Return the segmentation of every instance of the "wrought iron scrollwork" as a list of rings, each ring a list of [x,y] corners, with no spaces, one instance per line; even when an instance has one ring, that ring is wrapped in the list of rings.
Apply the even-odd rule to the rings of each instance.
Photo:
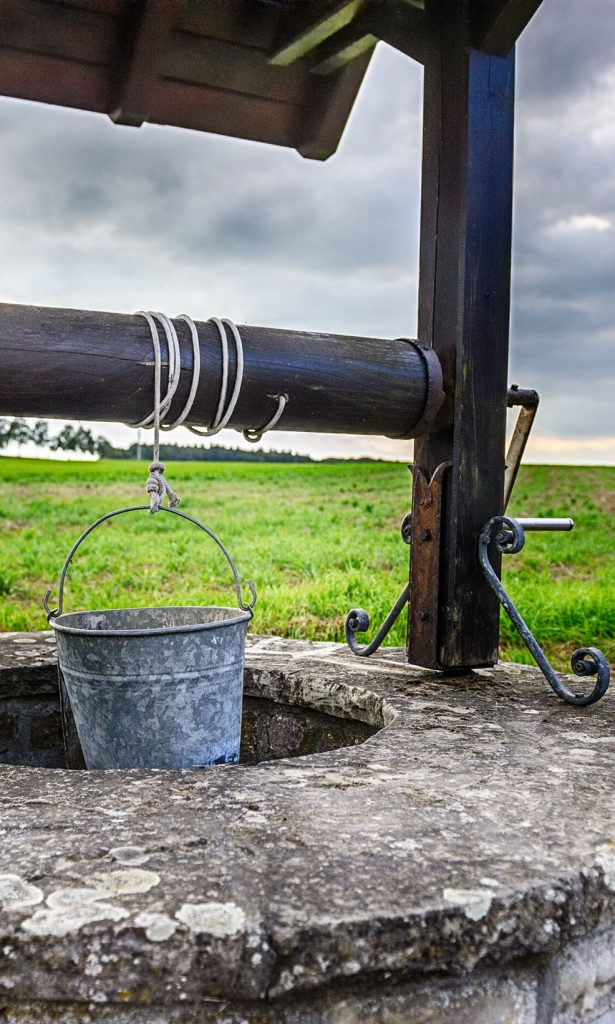
[[[577,706],[586,706],[594,703],[603,697],[609,685],[610,677],[610,667],[604,654],[596,648],[588,647],[577,649],[571,657],[572,670],[577,676],[584,677],[597,676],[596,684],[589,694],[576,695],[566,686],[555,671],[499,579],[490,562],[489,549],[492,542],[502,555],[517,554],[525,545],[525,529],[522,521],[504,515],[491,518],[482,529],[479,539],[479,560],[488,582],[551,687],[562,700]],[[539,521],[527,521],[527,528],[540,529]],[[570,529],[572,524],[563,526],[567,521],[560,521],[560,525],[545,528]]]
[[[407,602],[409,597],[409,583],[401,593],[373,639],[368,645],[362,646],[356,642],[356,632],[364,632],[369,629],[370,621],[369,614],[363,609],[353,609],[348,613],[345,624],[345,631],[347,643],[355,655],[363,657],[369,656],[377,650],[393,626]]]

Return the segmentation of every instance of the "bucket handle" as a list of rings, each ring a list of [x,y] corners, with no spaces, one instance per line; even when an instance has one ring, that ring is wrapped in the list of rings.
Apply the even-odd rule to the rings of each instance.
[[[48,602],[52,589],[47,589],[43,603],[49,621],[63,613],[64,588],[67,571],[78,548],[90,533],[104,522],[114,517],[128,512],[139,511],[149,511],[149,505],[137,505],[123,508],[107,513],[99,518],[87,528],[73,545],[65,561],[60,578],[58,607],[50,610]],[[209,528],[193,517],[175,508],[161,506],[157,511],[168,513],[179,517],[192,523],[201,529],[215,542],[226,558],[233,575],[238,605],[241,610],[251,613],[256,601],[256,592],[252,580],[246,580],[251,592],[251,601],[246,604],[242,599],[241,586],[238,573],[230,553],[220,539]]]

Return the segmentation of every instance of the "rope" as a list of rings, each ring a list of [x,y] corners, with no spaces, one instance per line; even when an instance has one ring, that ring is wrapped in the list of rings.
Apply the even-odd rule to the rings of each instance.
[[[176,318],[185,321],[189,327],[193,351],[192,378],[189,393],[181,413],[174,422],[165,425],[162,421],[169,411],[181,377],[181,353],[178,335],[172,320],[164,313],[140,311],[135,315],[144,316],[150,329],[154,354],[154,410],[133,427],[154,427],[153,460],[149,467],[149,476],[145,490],[150,494],[150,514],[156,514],[166,494],[170,508],[176,507],[181,501],[164,476],[165,466],[160,460],[160,430],[171,430],[184,423],[194,403],[199,384],[201,367],[200,342],[196,324],[187,314],[181,314]],[[240,396],[244,370],[243,342],[237,326],[229,319],[213,317],[209,321],[216,326],[220,338],[222,369],[219,397],[216,413],[210,427],[203,429],[188,425],[188,429],[197,436],[210,437],[220,432],[229,422]],[[280,394],[272,397],[278,401],[276,412],[264,426],[257,428],[248,428],[243,431],[244,439],[255,444],[278,423],[288,402],[288,395]],[[161,397],[162,362],[159,331],[156,320],[163,328],[167,344],[169,369],[165,396]],[[227,403],[229,371],[229,350],[227,329],[231,332],[235,347],[236,365],[233,389]]]
[[[280,419],[288,401],[288,396],[284,394],[271,397],[277,397],[278,401],[278,407],[273,417],[262,427],[258,429],[249,428],[242,431],[244,439],[252,443],[257,443],[261,438],[264,433],[272,429]]]
[[[153,459],[149,467],[149,475],[146,486],[146,492],[150,497],[150,515],[156,514],[163,500],[167,495],[169,507],[173,508],[180,504],[180,498],[172,489],[164,476],[165,466],[160,460],[160,439],[161,419],[167,412],[178,385],[180,367],[178,338],[173,324],[165,314],[151,312],[139,311],[138,315],[145,317],[149,326],[153,344],[155,360],[154,365],[154,411],[133,426],[140,427],[154,426]],[[166,396],[161,400],[161,350],[156,318],[162,325],[167,339],[169,356],[169,369]]]
[[[240,393],[243,377],[244,364],[242,339],[238,329],[231,320],[212,317],[209,322],[214,323],[218,330],[221,344],[222,364],[222,374],[218,407],[211,427],[204,429],[189,427],[190,431],[199,436],[207,437],[215,435],[226,426],[236,406]],[[230,329],[234,340],[236,356],[236,369],[234,386],[225,412],[224,407],[228,385],[229,358],[227,327]],[[198,334],[195,323],[182,314],[183,319],[190,323],[194,349],[198,346]],[[193,366],[193,382],[195,375]]]

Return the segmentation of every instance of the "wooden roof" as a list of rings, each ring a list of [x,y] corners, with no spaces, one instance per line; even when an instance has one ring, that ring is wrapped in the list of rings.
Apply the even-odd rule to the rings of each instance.
[[[423,0],[0,0],[0,95],[105,113],[118,123],[138,125],[148,121],[294,147],[307,157],[325,159],[336,149],[377,40],[384,39],[421,61],[424,30]],[[497,33],[492,53],[510,46],[540,0],[473,0],[486,26],[483,34]]]

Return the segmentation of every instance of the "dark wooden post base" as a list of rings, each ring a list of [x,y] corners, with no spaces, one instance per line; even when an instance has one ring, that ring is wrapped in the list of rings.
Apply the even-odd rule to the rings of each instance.
[[[514,55],[495,57],[471,48],[471,3],[467,0],[427,0],[427,36],[425,54],[424,132],[419,310],[419,339],[434,348],[442,363],[447,398],[434,432],[415,442],[415,488],[422,491],[439,466],[450,464],[444,475],[440,542],[435,555],[429,543],[412,545],[408,651],[409,662],[430,667],[465,668],[492,665],[497,658],[499,609],[479,567],[477,553],[478,534],[485,521],[502,512],[509,322],[514,100]],[[430,505],[414,501],[413,538],[429,529]],[[434,576],[437,584],[437,614],[433,607]]]

